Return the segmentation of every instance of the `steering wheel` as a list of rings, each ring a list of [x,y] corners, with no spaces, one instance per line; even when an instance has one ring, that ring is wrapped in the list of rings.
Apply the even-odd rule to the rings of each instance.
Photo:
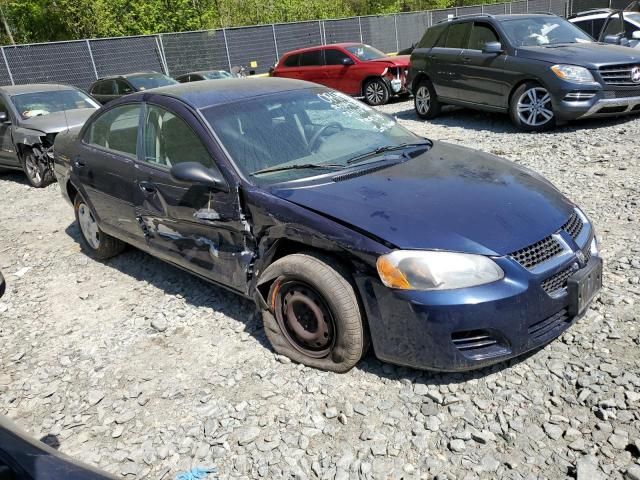
[[[309,142],[309,148],[312,152],[316,150],[316,144],[318,141],[329,128],[337,128],[343,132],[344,128],[340,123],[336,122],[331,122],[326,125],[320,128],[313,136]]]

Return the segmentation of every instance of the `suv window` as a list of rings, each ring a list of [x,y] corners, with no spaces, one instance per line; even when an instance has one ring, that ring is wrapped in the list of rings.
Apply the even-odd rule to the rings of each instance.
[[[117,93],[120,94],[128,94],[133,92],[134,91],[129,84],[125,81],[121,79],[118,79],[114,82],[116,83]]]
[[[149,163],[164,167],[170,167],[175,164],[185,162],[198,162],[209,168],[213,166],[210,155],[195,132],[180,118],[169,111],[155,105],[148,105],[145,122],[144,141],[144,160]]]
[[[482,50],[487,42],[498,42],[499,38],[498,36],[492,27],[485,23],[479,23],[475,22],[473,26],[469,39],[468,48],[476,50]]]
[[[285,67],[297,67],[299,63],[300,54],[296,54],[295,55],[291,55],[285,59],[284,64]]]
[[[347,54],[337,49],[330,48],[324,51],[325,55],[325,65],[342,65],[343,59],[348,58]]]
[[[138,132],[139,116],[141,108],[139,104],[133,105],[122,105],[109,110],[104,113],[94,120],[85,133],[83,140],[86,143],[133,156],[136,156],[137,137]]]
[[[445,44],[445,48],[465,48],[469,32],[471,29],[471,22],[464,22],[450,25],[448,30]]]
[[[300,66],[317,66],[321,65],[321,50],[315,50],[313,51],[305,52],[301,54]]]
[[[106,95],[111,95],[115,94],[114,85],[115,87],[114,80],[106,80],[97,83],[93,88],[92,93]]]
[[[440,35],[445,29],[445,26],[433,26],[435,27],[428,28],[420,41],[418,45],[419,48],[431,48],[434,46]]]

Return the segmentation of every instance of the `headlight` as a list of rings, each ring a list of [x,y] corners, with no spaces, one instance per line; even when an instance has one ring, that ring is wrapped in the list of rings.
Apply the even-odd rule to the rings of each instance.
[[[569,82],[582,83],[591,83],[595,82],[594,78],[590,71],[583,67],[571,65],[561,65],[553,65],[551,69],[558,77]]]
[[[494,262],[485,256],[450,252],[397,250],[379,257],[377,261],[377,269],[381,280],[387,287],[408,290],[445,290],[462,288],[486,284],[502,279],[505,275],[501,268]]]

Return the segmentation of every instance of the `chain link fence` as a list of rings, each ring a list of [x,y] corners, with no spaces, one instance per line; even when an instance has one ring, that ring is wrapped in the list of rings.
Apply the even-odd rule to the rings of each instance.
[[[152,70],[175,76],[191,71],[215,69],[229,70],[235,66],[243,66],[259,74],[266,73],[286,51],[309,46],[353,41],[367,43],[385,52],[396,52],[409,47],[420,39],[425,29],[452,16],[483,13],[494,14],[549,12],[564,16],[594,8],[624,8],[631,0],[518,0],[512,2],[385,15],[254,26],[142,36],[96,39],[21,45],[1,47],[0,70],[0,85],[53,82],[69,84],[85,89],[96,79],[110,75]]]

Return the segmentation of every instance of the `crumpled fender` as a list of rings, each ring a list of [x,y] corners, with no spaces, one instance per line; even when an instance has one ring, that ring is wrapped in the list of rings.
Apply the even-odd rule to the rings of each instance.
[[[42,137],[45,133],[37,130],[29,129],[21,127],[16,127],[13,132],[13,140],[15,145],[21,144],[27,146],[34,146],[42,144]]]

